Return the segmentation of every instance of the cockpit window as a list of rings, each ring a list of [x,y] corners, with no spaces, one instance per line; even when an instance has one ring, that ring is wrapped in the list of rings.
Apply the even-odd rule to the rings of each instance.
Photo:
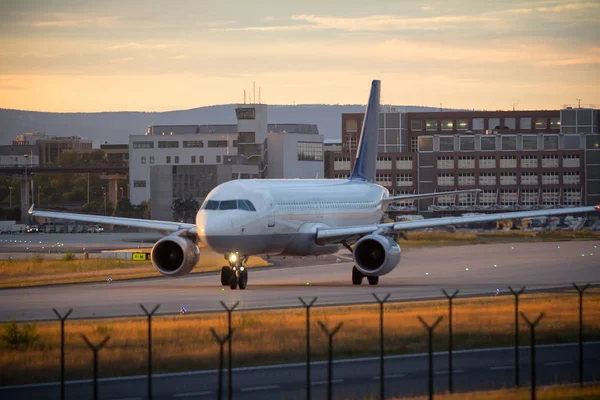
[[[204,203],[201,209],[206,210],[233,210],[237,209],[247,211],[256,211],[254,205],[248,200],[231,200],[221,201],[209,200]]]
[[[219,209],[219,201],[209,200],[204,204],[204,205],[203,209],[208,210],[215,210]]]
[[[225,201],[221,201],[220,203],[219,210],[232,210],[237,209],[237,207],[236,200],[229,200]]]

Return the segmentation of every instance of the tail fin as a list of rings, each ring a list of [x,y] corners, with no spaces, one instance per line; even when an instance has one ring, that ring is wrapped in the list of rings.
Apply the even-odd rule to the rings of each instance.
[[[354,167],[350,179],[353,180],[361,180],[371,182],[375,181],[379,126],[380,98],[381,81],[373,79],[369,100],[367,105],[357,151]]]

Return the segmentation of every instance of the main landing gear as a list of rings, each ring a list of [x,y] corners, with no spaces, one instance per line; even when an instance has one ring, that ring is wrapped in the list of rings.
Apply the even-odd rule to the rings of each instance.
[[[220,278],[222,286],[229,286],[234,291],[238,286],[242,290],[246,289],[248,278],[248,273],[247,269],[243,264],[247,261],[248,257],[246,256],[241,256],[237,253],[232,253],[224,257],[229,261],[230,266],[223,266],[221,270]]]
[[[364,277],[366,277],[368,281],[369,285],[377,285],[379,280],[379,276],[367,276],[360,272],[356,266],[353,266],[352,271],[352,281],[353,285],[361,285]]]

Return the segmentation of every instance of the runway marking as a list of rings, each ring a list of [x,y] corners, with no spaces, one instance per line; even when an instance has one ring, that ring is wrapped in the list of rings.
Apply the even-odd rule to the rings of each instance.
[[[203,391],[201,392],[192,392],[182,393],[178,393],[173,396],[177,397],[182,397],[201,396],[208,395],[214,393],[211,391]]]
[[[277,389],[281,387],[278,385],[266,385],[264,386],[259,386],[243,388],[240,390],[243,392],[259,391],[264,390],[268,390]]]
[[[574,362],[572,361],[557,361],[555,362],[548,362],[544,363],[544,366],[549,366],[566,365],[571,364]]]
[[[514,366],[499,366],[495,367],[491,367],[488,369],[492,371],[501,370],[507,370],[514,369]]]
[[[441,371],[437,371],[433,374],[438,375],[445,375],[449,374],[449,371],[447,370],[443,370]],[[453,373],[455,374],[464,372],[464,370],[460,369],[453,369]]]
[[[384,379],[387,379],[402,378],[406,376],[403,374],[392,374],[388,375],[384,375]],[[378,375],[374,376],[373,375],[373,379],[380,379],[380,376]]]
[[[328,381],[326,380],[322,381],[311,382],[311,385],[321,385],[328,384]],[[335,384],[344,382],[344,380],[342,379],[335,379],[330,382],[333,384]]]
[[[117,398],[112,400],[140,400],[143,398],[139,397],[130,397],[128,398]]]

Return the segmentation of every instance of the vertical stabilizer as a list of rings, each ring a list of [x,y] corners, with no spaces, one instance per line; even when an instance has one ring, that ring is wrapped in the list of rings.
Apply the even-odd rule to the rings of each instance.
[[[373,79],[369,100],[367,105],[360,137],[358,145],[354,167],[350,179],[353,180],[362,180],[370,182],[375,182],[375,176],[378,142],[380,103],[380,92],[381,82]]]

